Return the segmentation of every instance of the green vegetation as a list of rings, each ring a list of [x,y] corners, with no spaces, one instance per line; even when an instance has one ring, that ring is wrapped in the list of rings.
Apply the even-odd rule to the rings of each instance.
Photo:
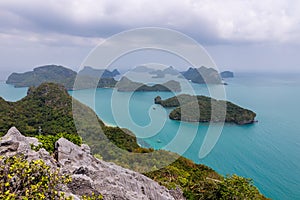
[[[54,171],[50,169],[50,168],[43,160],[39,160],[27,161],[23,155],[17,155],[19,156],[5,157],[0,157],[0,198],[9,200],[12,199],[36,200],[45,199],[49,199],[70,200],[74,198],[70,197],[66,197],[64,192],[58,192],[61,188],[61,186],[69,183],[73,180],[68,176],[61,175],[58,169]],[[103,196],[99,195],[93,195],[91,196],[82,196],[81,199],[84,200],[101,200]]]
[[[34,70],[30,72],[20,73],[12,73],[8,78],[6,82],[7,84],[11,84],[17,87],[23,87],[38,86],[43,83],[46,82],[52,82],[57,83],[63,85],[68,89],[74,88],[73,87],[74,81],[76,77],[77,73],[74,71],[69,69],[62,66],[52,65],[48,65],[46,66],[38,67],[34,69]]]
[[[47,84],[43,84],[39,87],[35,88],[29,88],[27,96],[18,102],[6,102],[0,97],[0,136],[5,134],[10,127],[15,126],[24,134],[28,136],[45,135],[55,135],[59,133],[69,134],[73,134],[77,135],[75,125],[72,116],[72,100],[65,89],[61,86],[51,83]]]
[[[82,139],[76,134],[59,133],[56,135],[39,135],[35,136],[39,141],[41,144],[37,146],[32,146],[31,148],[37,151],[41,148],[43,148],[49,152],[49,153],[53,153],[55,149],[54,146],[55,142],[59,139],[63,137],[64,138],[74,143],[75,144],[80,146],[82,143]]]
[[[253,183],[251,179],[240,177],[236,175],[231,175],[233,176],[227,176],[224,180],[219,183],[218,182],[218,187],[216,192],[217,196],[217,199],[225,200],[230,199],[268,199],[261,195],[255,186],[253,186]]]
[[[186,158],[181,157],[173,163],[157,171],[151,172],[144,174],[147,176],[170,189],[174,189],[178,187],[182,189],[186,198],[192,200],[215,200],[219,199],[228,200],[252,200],[254,199],[259,200],[268,199],[259,193],[258,189],[254,186],[251,180],[236,175],[225,177],[225,178],[216,173],[215,171],[208,167],[204,165],[194,163]]]
[[[23,156],[14,156],[12,157],[0,157],[0,198],[3,199],[63,199],[68,199],[70,198],[65,198],[64,193],[60,192],[59,194],[60,185],[69,183],[72,180],[68,177],[61,175],[58,170],[51,172],[50,167],[45,164],[42,160],[27,161]]]
[[[184,94],[176,96],[163,100],[158,96],[154,100],[156,104],[160,104],[164,107],[176,107],[169,115],[170,119],[177,120],[192,122],[220,122],[224,121],[229,123],[244,124],[253,123],[255,119],[256,114],[252,111],[245,109],[230,102],[221,100],[217,100],[209,97],[203,96],[195,96]]]
[[[63,87],[52,83],[45,83],[36,88],[30,88],[26,97],[15,103],[7,102],[0,98],[0,134],[4,135],[11,126],[16,126],[23,134],[37,137],[42,144],[39,148],[43,147],[50,151],[54,149],[54,143],[59,137],[63,136],[77,144],[81,144],[81,139],[90,146],[93,154],[97,154],[102,160],[113,162],[127,168],[140,172],[149,172],[144,174],[169,188],[178,187],[182,189],[187,199],[251,199],[250,196],[254,195],[256,199],[264,199],[248,179],[244,179],[236,176],[224,178],[209,167],[193,163],[193,162],[174,153],[162,150],[156,150],[140,147],[137,143],[137,139],[129,130],[116,127],[108,127],[98,118],[92,109],[71,98]]]
[[[116,89],[117,87],[118,91],[126,92],[135,91],[164,91],[171,92],[169,91],[177,92],[181,91],[181,87],[179,82],[172,80],[162,84],[156,84],[152,86],[149,86],[142,83],[132,81],[126,77],[122,77],[122,78],[116,85]]]

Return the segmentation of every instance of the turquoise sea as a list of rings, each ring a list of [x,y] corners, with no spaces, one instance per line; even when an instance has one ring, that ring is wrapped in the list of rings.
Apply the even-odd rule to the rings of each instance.
[[[239,105],[250,109],[256,112],[258,122],[254,124],[241,126],[230,124],[224,126],[220,137],[213,149],[207,156],[201,159],[199,157],[199,151],[208,128],[208,124],[181,123],[167,119],[168,111],[153,103],[153,99],[159,95],[163,98],[172,97],[173,93],[163,92],[150,92],[146,93],[138,92],[131,94],[117,92],[111,89],[83,90],[70,92],[77,99],[93,108],[104,122],[111,125],[118,125],[129,129],[153,148],[163,148],[177,152],[181,150],[179,142],[172,146],[167,146],[179,132],[184,135],[183,140],[191,139],[192,143],[183,155],[198,163],[206,164],[222,174],[236,174],[253,179],[255,184],[263,194],[273,199],[300,199],[300,91],[300,74],[258,74],[242,73],[231,79],[227,79],[226,93],[227,99]],[[0,86],[0,96],[9,101],[16,101],[26,95],[26,88],[15,88],[2,82]],[[197,94],[208,94],[205,86],[192,84]],[[191,133],[196,130],[195,139]],[[129,105],[128,109],[124,109],[124,105]],[[144,133],[156,133],[150,136]],[[212,126],[220,126],[216,124]]]

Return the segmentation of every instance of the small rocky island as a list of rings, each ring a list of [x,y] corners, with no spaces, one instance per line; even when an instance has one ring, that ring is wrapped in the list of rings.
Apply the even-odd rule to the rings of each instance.
[[[175,120],[191,122],[219,122],[234,123],[239,125],[248,124],[255,122],[256,113],[250,110],[246,109],[227,101],[219,100],[204,96],[194,96],[186,94],[182,94],[177,96],[176,96],[163,100],[158,95],[154,100],[155,104],[159,104],[165,107],[170,107],[174,108],[169,115],[169,118]],[[212,107],[215,110],[212,113]]]
[[[234,73],[230,71],[224,71],[220,73],[221,77],[224,78],[233,78],[234,77]]]

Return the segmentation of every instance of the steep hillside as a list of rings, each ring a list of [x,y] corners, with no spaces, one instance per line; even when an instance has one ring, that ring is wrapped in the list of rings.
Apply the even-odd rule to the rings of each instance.
[[[152,149],[142,148],[138,146],[136,137],[128,130],[117,127],[111,127],[105,126],[92,110],[79,102],[71,98],[63,87],[52,83],[45,83],[36,88],[30,88],[26,97],[15,103],[7,102],[0,98],[0,134],[4,135],[10,127],[15,126],[27,136],[36,136],[42,144],[38,146],[37,150],[42,147],[51,152],[55,149],[54,143],[60,137],[64,137],[80,145],[82,140],[90,146],[92,153],[97,157],[109,162],[113,162],[124,167],[139,172],[145,172],[145,175],[157,181],[162,185],[174,189],[178,187],[183,190],[185,196],[189,199],[218,199],[228,197],[232,197],[232,199],[265,199],[248,179],[232,177],[225,178],[220,175],[210,168],[200,164],[196,164],[191,161],[176,154],[162,150],[156,151]],[[238,194],[238,198],[234,197]]]

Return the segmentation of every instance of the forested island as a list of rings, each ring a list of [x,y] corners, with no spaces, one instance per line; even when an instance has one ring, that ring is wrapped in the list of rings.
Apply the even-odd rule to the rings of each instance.
[[[64,87],[53,83],[44,83],[37,87],[30,87],[27,96],[21,100],[16,102],[7,102],[0,97],[0,135],[3,136],[12,126],[16,126],[25,136],[29,136],[36,137],[40,143],[38,146],[31,146],[40,154],[47,157],[52,162],[57,158],[57,154],[53,153],[55,149],[64,147],[63,145],[67,144],[66,140],[61,139],[55,148],[55,143],[59,138],[63,137],[71,141],[76,144],[81,145],[83,141],[91,147],[91,153],[105,161],[113,162],[127,168],[139,171],[144,164],[149,165],[143,159],[137,160],[129,152],[142,153],[153,153],[152,167],[153,171],[143,174],[171,190],[176,190],[178,195],[181,191],[185,199],[266,199],[253,184],[251,180],[234,175],[224,177],[217,173],[213,169],[201,164],[196,164],[185,158],[164,150],[155,150],[141,147],[137,144],[137,140],[133,133],[128,130],[117,127],[110,127],[105,125],[96,115],[91,109],[72,98],[67,92]],[[87,187],[87,179],[83,176],[91,176],[90,168],[79,168],[74,171],[72,175],[75,179],[72,183],[76,188]],[[161,168],[155,170],[156,166],[160,166],[165,163],[169,163],[170,159],[175,156],[180,157],[176,161]],[[10,143],[5,140],[1,141],[1,148],[12,144],[9,151],[15,148],[16,143]],[[151,186],[138,189],[142,195],[150,195],[149,190]],[[79,150],[81,155],[73,155],[75,159],[86,155],[83,150]],[[102,192],[118,195],[113,191],[104,191],[96,191],[98,195]],[[76,180],[83,181],[81,185],[76,186]],[[120,167],[109,167],[110,170],[121,169]],[[117,149],[120,148],[124,150],[121,155]],[[41,150],[42,147],[51,154],[48,154]],[[125,178],[125,173],[121,174],[117,176]],[[160,100],[162,104],[167,106],[166,102]],[[76,130],[75,122],[80,124]],[[79,148],[70,144],[74,150]],[[90,119],[96,119],[97,125]],[[23,163],[27,161],[18,160],[18,162]],[[88,191],[92,192],[91,184]],[[1,151],[1,155],[8,151]],[[94,160],[94,164],[101,161]],[[75,107],[72,111],[72,102]],[[89,156],[88,160],[95,159]],[[33,142],[34,138],[28,138]],[[169,193],[174,195],[174,191]],[[109,173],[117,173],[113,171]],[[134,173],[127,171],[126,173]]]
[[[56,65],[48,65],[35,68],[31,71],[23,73],[12,73],[8,78],[6,82],[7,84],[11,84],[17,87],[25,87],[38,86],[43,83],[47,82],[51,82],[56,83],[63,85],[66,89],[70,90],[79,89],[84,89],[94,87],[96,86],[100,88],[105,87],[114,87],[117,81],[113,77],[120,73],[116,70],[110,71],[105,69],[105,70],[94,69],[90,67],[85,67],[78,73],[72,70],[62,66]],[[73,87],[76,80],[76,88]]]
[[[43,83],[50,82],[61,84],[68,90],[75,90],[93,88],[116,88],[120,91],[126,92],[133,91],[170,91],[177,92],[181,91],[180,83],[174,80],[171,80],[165,83],[152,85],[147,85],[143,83],[135,82],[126,77],[127,76],[122,77],[120,81],[115,80],[114,77],[121,74],[117,69],[110,71],[106,69],[97,69],[87,66],[77,73],[77,72],[62,66],[56,65],[47,65],[35,68],[33,70],[23,73],[12,73],[5,83],[14,85],[16,87],[25,87],[38,86]],[[197,68],[189,68],[187,71],[179,73],[171,66],[162,70],[157,70],[144,66],[140,66],[132,70],[132,71],[140,73],[147,73],[155,75],[151,78],[163,78],[167,75],[175,75],[179,78],[185,78],[192,82],[200,84],[223,84],[220,75],[215,69],[203,67]],[[221,73],[221,77],[230,77],[232,72],[226,71]]]
[[[78,73],[70,69],[66,68],[62,66],[52,65],[48,65],[35,68],[33,71],[22,73],[12,73],[8,78],[6,82],[7,84],[11,84],[17,87],[25,87],[38,86],[43,83],[49,82],[56,83],[63,85],[67,90],[75,90],[93,88],[114,88],[116,87],[118,91],[124,92],[139,91],[172,91],[177,92],[181,91],[181,87],[179,82],[171,80],[165,83],[160,84],[156,84],[151,86],[141,83],[132,81],[126,77],[122,77],[120,81],[116,81],[114,77],[120,74],[116,69],[112,71],[107,70],[95,69],[91,67],[85,67]]]
[[[155,104],[159,104],[165,107],[175,107],[169,115],[169,118],[175,120],[191,122],[220,122],[235,123],[241,125],[245,124],[249,124],[255,122],[256,113],[250,110],[243,108],[228,101],[218,100],[209,97],[203,96],[194,96],[186,94],[183,94],[163,100],[159,96],[154,99]],[[214,112],[211,111],[214,107]]]
[[[172,80],[166,82],[161,84],[155,84],[150,86],[142,83],[132,81],[126,77],[122,77],[121,79],[116,85],[117,90],[123,92],[140,91],[144,92],[151,91],[155,91],[174,92],[179,92],[181,91],[181,87],[179,82]]]

